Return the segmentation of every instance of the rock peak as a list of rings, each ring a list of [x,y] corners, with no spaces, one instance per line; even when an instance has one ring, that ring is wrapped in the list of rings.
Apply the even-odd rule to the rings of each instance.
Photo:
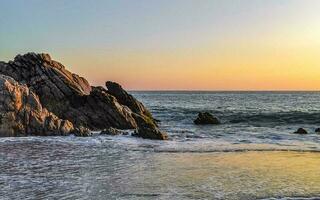
[[[19,61],[23,59],[26,60],[36,60],[46,62],[51,62],[52,60],[51,61],[51,56],[47,53],[41,53],[29,52],[25,54],[22,54],[24,55],[18,54],[14,59],[14,61]]]

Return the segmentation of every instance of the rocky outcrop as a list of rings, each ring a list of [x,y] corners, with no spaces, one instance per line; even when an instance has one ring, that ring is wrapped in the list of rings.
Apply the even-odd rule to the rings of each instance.
[[[0,75],[0,136],[16,136],[39,135],[47,136],[48,135],[67,135],[75,131],[73,124],[69,121],[60,119],[57,116],[50,112],[45,108],[43,108],[37,95],[31,91],[29,89],[26,85],[22,85],[17,82],[12,78],[4,75]]]
[[[317,128],[315,131],[316,133],[320,133],[320,128]]]
[[[134,120],[131,116],[131,111],[117,102],[116,98],[109,94],[102,88],[91,87],[87,80],[66,70],[62,64],[52,60],[48,54],[41,54],[29,53],[22,56],[19,55],[5,66],[0,68],[0,73],[10,76],[19,82],[27,84],[29,88],[39,96],[42,104],[50,111],[54,113],[61,118],[70,120],[74,125],[87,127],[93,130],[105,128],[111,126],[118,128],[135,128],[136,126]]]
[[[154,121],[152,116],[150,112],[145,108],[143,104],[136,99],[131,95],[126,92],[119,84],[114,82],[109,81],[105,83],[108,90],[108,93],[114,96],[118,101],[120,103],[123,105],[127,106],[135,113],[148,117]]]
[[[221,123],[218,118],[214,117],[214,116],[207,112],[200,112],[198,115],[197,119],[193,122],[197,125],[216,124],[221,124]]]
[[[167,133],[160,131],[153,120],[147,117],[135,114],[134,116],[138,126],[137,129],[136,134],[135,132],[134,136],[141,137],[146,139],[161,140],[167,140],[168,138],[168,137]]]
[[[308,133],[305,129],[301,128],[298,129],[298,130],[293,133],[296,134],[308,134]]]
[[[48,112],[54,114],[59,119],[67,119],[75,128],[73,129],[82,134],[79,135],[88,135],[88,129],[95,130],[102,130],[112,127],[120,129],[137,129],[142,126],[137,123],[136,116],[141,117],[142,121],[152,122],[154,127],[158,127],[156,123],[153,119],[151,113],[138,101],[124,90],[119,84],[111,82],[107,82],[108,91],[102,87],[94,87],[90,86],[87,80],[77,75],[70,72],[61,64],[55,61],[47,54],[42,54],[28,53],[28,54],[16,56],[14,60],[7,63],[0,62],[0,73],[11,77],[19,83],[24,84],[31,91],[38,96],[39,102]]]
[[[116,98],[118,102],[126,106],[132,110],[134,112],[133,117],[135,120],[137,124],[137,130],[135,134],[134,135],[138,137],[146,138],[147,139],[162,140],[166,140],[168,139],[168,135],[164,132],[159,130],[156,120],[152,117],[151,113],[145,108],[143,104],[136,99],[131,95],[126,92],[119,84],[114,82],[109,81],[105,83],[108,90],[107,92],[112,95]]]

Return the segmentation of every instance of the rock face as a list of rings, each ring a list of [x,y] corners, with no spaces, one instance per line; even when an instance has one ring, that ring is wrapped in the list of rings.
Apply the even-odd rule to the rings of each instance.
[[[293,133],[298,134],[308,134],[308,133],[305,129],[301,128],[300,128],[295,132]]]
[[[81,133],[77,135],[81,135],[87,136],[89,133],[88,129],[95,130],[102,130],[111,127],[121,129],[137,129],[142,126],[137,123],[136,116],[140,116],[146,122],[152,121],[153,125],[157,127],[156,123],[153,119],[149,111],[139,102],[132,96],[125,91],[119,84],[111,82],[107,82],[108,91],[102,87],[94,87],[90,86],[87,80],[77,75],[70,72],[61,64],[55,61],[47,54],[43,54],[27,53],[28,54],[16,56],[13,61],[9,61],[8,63],[0,62],[0,74],[14,78],[11,80],[21,84],[36,95],[40,105],[44,107],[50,113],[59,119],[66,119],[74,126],[73,130]]]
[[[198,115],[197,119],[193,122],[197,125],[216,124],[221,124],[221,123],[218,118],[214,117],[214,116],[207,112],[200,112]]]
[[[114,96],[118,101],[120,103],[123,105],[127,106],[135,113],[137,113],[141,115],[146,116],[152,119],[153,121],[153,118],[150,112],[145,108],[143,104],[136,99],[131,95],[126,92],[119,84],[114,82],[109,81],[105,83],[108,90],[108,93]]]
[[[108,90],[107,92],[115,97],[119,103],[126,106],[131,109],[134,113],[133,115],[132,115],[135,120],[137,124],[137,132],[133,135],[147,139],[162,140],[167,140],[169,136],[165,133],[159,130],[158,126],[156,122],[153,118],[150,112],[145,108],[143,104],[136,99],[131,95],[129,94],[117,83],[111,82],[109,81],[105,83]]]
[[[16,136],[39,135],[67,135],[74,131],[74,125],[69,121],[60,119],[55,115],[44,108],[42,106],[37,95],[31,91],[29,89],[26,85],[22,85],[17,82],[13,79],[4,75],[0,75],[0,136]]]

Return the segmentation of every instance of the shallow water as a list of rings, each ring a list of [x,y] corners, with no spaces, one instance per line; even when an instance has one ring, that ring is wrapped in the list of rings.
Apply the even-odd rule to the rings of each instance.
[[[95,136],[87,138],[69,137],[46,137],[0,138],[0,199],[143,199],[320,199],[320,136],[312,132],[319,124],[320,103],[316,101],[320,99],[319,93],[183,93],[135,92],[134,95],[148,106],[156,117],[161,120],[161,128],[168,132],[171,139],[167,141],[157,141],[145,140],[128,136]],[[198,111],[208,111],[218,116],[224,124],[218,126],[196,126],[191,123]],[[306,127],[310,133],[309,135],[294,135],[290,133],[299,127]]]
[[[265,152],[245,152],[181,153],[156,152],[153,147],[161,144],[157,142],[144,143],[142,139],[133,139],[129,137],[103,137],[85,138],[63,137],[0,139],[0,164],[1,168],[0,175],[0,193],[1,199],[255,199],[293,197],[300,197],[311,198],[320,194],[320,157],[318,153],[306,152],[281,152],[277,151]]]

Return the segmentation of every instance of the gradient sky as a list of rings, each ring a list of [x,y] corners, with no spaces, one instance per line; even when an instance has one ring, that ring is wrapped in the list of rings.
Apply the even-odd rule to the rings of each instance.
[[[17,54],[31,51],[38,52],[48,52],[56,60],[66,65],[68,69],[85,77],[94,85],[103,85],[106,80],[119,81],[126,89],[149,90],[315,90],[320,90],[320,1],[315,0],[134,0],[75,0],[0,0],[0,60],[8,61]]]

